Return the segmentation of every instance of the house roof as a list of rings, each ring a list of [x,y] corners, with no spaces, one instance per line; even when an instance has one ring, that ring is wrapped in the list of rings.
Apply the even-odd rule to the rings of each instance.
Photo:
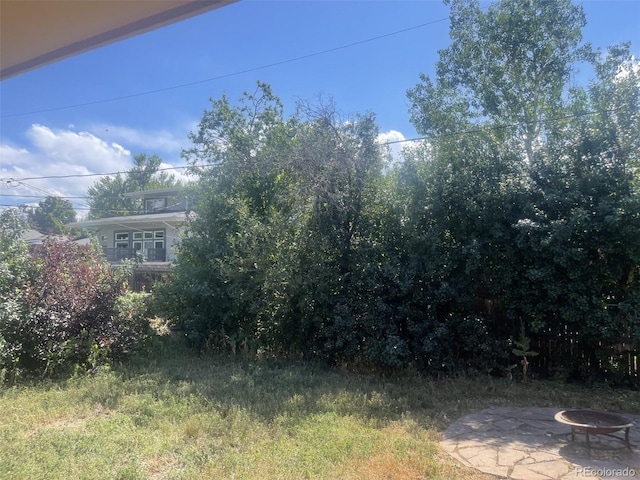
[[[0,0],[0,79],[4,79],[67,57],[164,26],[232,3],[237,0],[130,0],[124,1],[102,0],[81,1],[73,0]]]
[[[184,222],[188,219],[186,212],[167,212],[163,213],[158,213],[104,218],[70,223],[65,226],[72,228],[88,228],[92,229],[113,226],[127,227],[147,223],[162,223],[179,224]]]
[[[26,241],[31,244],[38,244],[43,243],[44,239],[48,237],[48,235],[42,233],[34,229],[27,229],[22,235],[22,239]]]
[[[166,197],[167,196],[177,195],[181,191],[176,188],[165,188],[163,189],[146,190],[144,191],[130,192],[122,194],[124,197],[145,199]]]
[[[63,241],[66,240],[70,240],[70,238],[64,235],[60,235],[56,234],[54,235],[44,234],[34,229],[27,229],[22,235],[22,239],[31,245],[39,245],[43,244],[45,240],[50,239],[54,239]],[[72,242],[77,244],[82,245],[90,244],[91,240],[90,238],[76,239]]]

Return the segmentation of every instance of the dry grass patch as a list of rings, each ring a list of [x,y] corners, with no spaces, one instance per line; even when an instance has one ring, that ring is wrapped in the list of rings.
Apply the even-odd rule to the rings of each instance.
[[[380,430],[377,440],[370,454],[366,456],[352,459],[338,472],[338,477],[347,480],[374,479],[415,480],[433,477],[434,470],[438,468],[434,464],[433,457],[437,450],[432,442],[423,434],[416,436],[413,428],[407,426],[405,422],[398,422]]]
[[[433,439],[434,433],[421,428],[414,421],[400,421],[381,429],[378,440],[370,455],[352,460],[338,471],[334,472],[336,478],[347,480],[421,480],[425,479],[443,480],[463,478],[470,480],[488,480],[493,478],[454,463],[449,456],[440,451]]]
[[[200,356],[167,344],[161,354],[86,377],[0,389],[0,411],[5,412],[0,427],[0,477],[15,480],[43,478],[50,480],[85,479],[156,480],[227,479],[389,479],[482,480],[491,478],[464,467],[439,450],[438,443],[445,429],[460,416],[494,405],[584,407],[640,413],[640,395],[632,391],[541,382],[524,385],[491,378],[432,381],[412,374],[391,378],[336,371],[308,363]]]
[[[164,480],[170,478],[169,473],[176,467],[176,459],[165,454],[164,456],[154,457],[144,459],[141,463],[146,478],[150,480]]]

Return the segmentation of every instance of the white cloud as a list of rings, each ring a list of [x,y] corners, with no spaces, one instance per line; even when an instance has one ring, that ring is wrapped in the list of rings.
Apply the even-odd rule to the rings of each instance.
[[[133,165],[132,155],[129,144],[105,138],[86,131],[73,131],[69,129],[53,129],[43,125],[33,124],[26,133],[28,144],[18,147],[7,144],[0,144],[0,201],[3,205],[12,204],[37,204],[45,195],[56,195],[64,197],[79,197],[86,196],[88,188],[99,180],[99,176],[88,176],[65,178],[50,178],[59,176],[97,174],[128,171]],[[80,214],[85,213],[86,201],[82,199],[70,199]],[[122,128],[122,131],[127,131],[132,139],[136,136],[133,129]],[[163,163],[161,168],[173,168],[172,163]],[[176,170],[176,177],[183,178],[181,170]],[[113,127],[119,131],[120,127]]]
[[[402,151],[416,149],[421,142],[413,140],[407,140],[405,136],[401,132],[394,130],[388,130],[390,131],[380,133],[377,138],[378,144],[387,145],[391,155],[392,163],[398,163],[403,161]]]
[[[186,174],[186,169],[178,168],[178,169],[166,171],[171,175],[175,176],[175,179],[183,183],[188,183],[194,181],[194,177]],[[161,162],[159,169],[173,169],[175,166],[164,162]]]
[[[635,58],[635,56],[631,56],[630,60],[621,64],[618,68],[618,72],[614,78],[619,81],[628,78],[632,72],[637,75],[640,74],[640,60]]]
[[[197,127],[197,122],[191,124],[187,124],[178,131],[134,129],[130,127],[106,124],[99,124],[93,125],[88,129],[102,138],[115,142],[126,145],[136,153],[156,154],[163,158],[179,158],[180,152],[188,143],[188,134],[191,127]]]
[[[117,171],[129,165],[131,161],[131,152],[119,144],[115,143],[110,144],[88,132],[75,132],[68,130],[54,130],[46,126],[34,124],[27,133],[35,152],[50,165],[43,165],[39,168],[56,165],[56,171],[60,172],[59,168],[63,168],[63,174],[72,173],[82,173],[112,171]],[[67,164],[73,171],[67,172]]]

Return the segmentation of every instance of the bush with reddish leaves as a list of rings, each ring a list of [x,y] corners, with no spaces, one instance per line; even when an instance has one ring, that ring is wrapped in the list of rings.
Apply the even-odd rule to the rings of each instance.
[[[4,285],[0,292],[2,303],[0,307],[0,370],[4,370],[4,377],[27,373],[49,376],[78,366],[93,369],[99,364],[133,351],[148,334],[149,326],[144,314],[144,299],[128,291],[125,271],[113,269],[104,259],[98,248],[91,246],[81,246],[69,241],[48,240],[28,262],[28,266],[12,285]],[[2,258],[3,262],[18,263],[17,255],[24,264],[25,248],[14,251],[14,258]]]

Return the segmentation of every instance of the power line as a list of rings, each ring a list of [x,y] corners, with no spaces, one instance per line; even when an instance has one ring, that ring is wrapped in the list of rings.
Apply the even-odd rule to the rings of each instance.
[[[47,195],[30,195],[10,194],[0,194],[1,197],[8,197],[31,198],[46,198],[49,196],[54,196],[61,199],[87,199],[91,197],[87,196],[69,196]],[[110,198],[118,198],[120,197],[113,196]]]
[[[589,111],[541,120],[537,120],[526,122],[517,122],[509,124],[487,125],[483,125],[469,129],[456,132],[444,133],[438,134],[434,137],[426,136],[416,137],[408,139],[398,140],[393,140],[382,143],[381,145],[388,145],[400,143],[420,141],[430,139],[447,138],[461,136],[471,134],[480,133],[484,131],[499,130],[518,127],[518,126],[539,124],[542,125],[555,122],[588,116],[604,113],[611,113],[620,110],[625,107],[621,106],[616,108],[598,111]]]
[[[81,178],[103,176],[112,176],[126,174],[131,171],[119,171],[117,172],[102,173],[80,174],[56,175],[49,176],[29,177],[24,177],[16,178],[10,177],[0,180],[2,182],[9,183],[26,181],[27,180],[56,179]],[[170,167],[160,168],[156,170],[158,172],[191,168],[188,166],[178,166],[176,167]],[[201,165],[204,166],[213,166],[211,165]]]
[[[271,63],[217,76],[167,87],[104,99],[91,101],[69,105],[12,114],[0,115],[0,118],[12,118],[37,114],[82,107],[139,97],[183,88],[227,78],[261,70],[314,57],[353,47],[421,28],[445,21],[450,19],[446,17],[377,36],[343,45]]]
[[[92,208],[88,206],[73,206],[73,210],[80,211],[106,212],[120,214],[119,216],[129,216],[138,215],[142,213],[140,209],[126,209],[104,208]],[[0,207],[6,207],[23,208],[23,207],[34,208],[29,205],[20,204],[16,204],[0,203]],[[59,198],[66,198],[64,197],[56,197]]]
[[[424,136],[400,140],[391,140],[379,144],[383,146],[401,143],[414,142],[431,139],[443,138],[447,138],[478,133],[485,131],[498,130],[517,127],[523,125],[544,124],[588,116],[604,113],[611,113],[620,110],[625,107],[621,106],[613,109],[598,111],[591,111],[583,112],[527,122],[517,122],[508,124],[488,125],[483,125],[462,131],[439,134],[434,137]],[[88,177],[110,176],[130,173],[128,170],[123,172],[61,175],[17,178],[10,178],[0,179],[1,183],[19,183],[28,180],[62,179]],[[169,167],[157,169],[157,172],[192,168],[189,166],[180,166],[176,167]],[[202,164],[194,166],[198,168],[216,166],[216,164]]]
[[[34,186],[33,186],[22,181],[17,181],[19,182],[16,182],[18,186],[22,186],[35,191],[48,197],[49,196],[56,196],[56,195],[48,191],[38,187]]]
[[[19,208],[24,206],[22,205],[10,204],[4,203],[0,203],[0,207],[12,207]],[[89,210],[89,207],[73,207],[74,210]],[[129,213],[132,213],[132,211],[129,211]],[[110,211],[108,210],[103,210],[106,211]],[[111,210],[114,211],[115,213],[115,210]]]

